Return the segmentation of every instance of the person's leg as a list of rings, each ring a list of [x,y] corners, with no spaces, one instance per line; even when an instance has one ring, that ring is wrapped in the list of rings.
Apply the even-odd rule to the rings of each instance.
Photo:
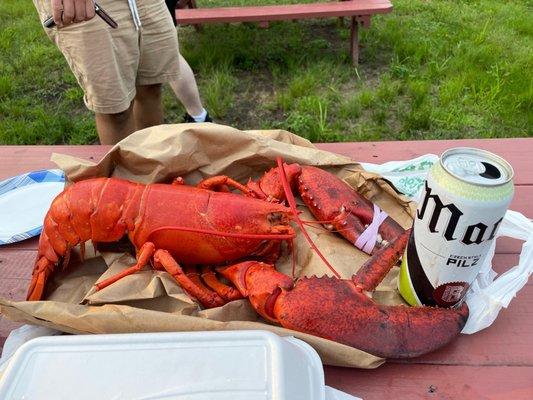
[[[146,128],[151,126],[158,125],[163,123],[163,111],[161,95],[161,84],[155,84],[151,85],[136,86],[136,94],[133,106],[133,113],[135,124],[137,130]]]
[[[140,55],[139,42],[139,34],[133,23],[127,2],[107,0],[100,1],[110,15],[120,21],[118,29],[109,29],[100,18],[94,18],[89,21],[74,24],[61,28],[44,29],[46,33],[56,44],[63,54],[84,93],[84,101],[88,109],[94,112],[98,135],[102,144],[114,144],[136,130],[132,103],[136,93],[135,86]],[[34,0],[41,20],[51,13],[49,0]]]
[[[100,141],[101,144],[106,145],[110,145],[115,144],[135,131],[135,122],[133,116],[133,103],[126,111],[118,113],[112,114],[95,113],[96,126]]]
[[[203,107],[193,71],[183,56],[179,53],[178,60],[178,64],[180,75],[178,79],[174,79],[169,81],[170,86],[178,99],[183,105],[188,114],[185,117],[185,122],[202,122],[206,121],[211,122],[211,118],[207,115],[207,111]],[[165,0],[170,18],[176,26],[175,9],[179,2],[180,6],[184,6],[191,0]],[[172,33],[177,40],[175,28]],[[162,27],[159,31],[163,31]]]
[[[199,92],[193,71],[181,54],[179,56],[180,78],[169,83],[178,100],[182,103],[189,115],[194,116],[200,115],[204,110],[200,97]]]

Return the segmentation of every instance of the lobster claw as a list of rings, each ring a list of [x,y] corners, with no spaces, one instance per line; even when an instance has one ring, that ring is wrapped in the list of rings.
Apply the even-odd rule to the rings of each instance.
[[[278,322],[273,310],[274,305],[282,289],[290,289],[294,286],[292,279],[286,275],[277,271],[273,265],[255,261],[247,261],[230,266],[218,268],[217,271],[224,277],[233,283],[243,296],[247,296],[254,309],[264,318],[272,322]]]
[[[365,230],[374,220],[376,208],[372,202],[365,198],[338,177],[322,169],[310,166],[301,166],[297,164],[284,165],[284,170],[291,188],[297,192],[312,214],[328,228],[338,232],[355,245],[363,250],[363,244],[359,244],[358,240]],[[279,202],[284,201],[286,197],[280,177],[279,166],[270,170],[257,182],[249,182],[247,187],[259,197],[266,199],[274,199]],[[373,254],[373,248],[378,249],[400,235],[405,230],[389,216],[383,216],[383,220],[379,224],[377,231],[378,235],[373,238],[374,243],[363,251]]]
[[[282,180],[280,176],[280,172],[278,167],[274,167],[265,173],[257,182],[250,180],[247,184],[248,189],[252,191],[256,197],[274,202],[282,202],[286,200],[285,192],[282,184]],[[284,164],[284,171],[288,181],[293,188],[297,178],[301,174],[302,168],[299,164]]]
[[[317,277],[301,279],[291,291],[282,291],[276,302],[274,312],[280,324],[287,328],[308,333],[349,345],[380,357],[389,358],[406,358],[415,357],[436,350],[451,341],[459,334],[466,322],[468,315],[468,308],[465,303],[459,310],[427,307],[388,306],[375,303],[350,281],[326,277]]]
[[[238,264],[218,271],[233,283],[241,293],[249,298],[252,305],[258,313],[268,320],[279,324],[286,328],[314,335],[348,345],[378,356],[388,358],[406,358],[415,357],[435,350],[447,344],[459,334],[468,319],[468,308],[465,303],[458,309],[451,309],[427,307],[411,307],[403,305],[391,306],[379,304],[367,296],[365,292],[373,290],[399,258],[409,235],[408,230],[397,239],[378,251],[351,280],[328,277],[313,277],[299,279],[294,285],[289,277],[275,270],[274,266],[258,262],[250,262]]]

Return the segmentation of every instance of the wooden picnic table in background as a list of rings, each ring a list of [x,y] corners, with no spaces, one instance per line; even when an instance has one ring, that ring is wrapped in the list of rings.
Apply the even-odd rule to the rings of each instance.
[[[511,303],[509,309],[504,309],[491,327],[473,335],[462,335],[455,341],[439,351],[411,360],[391,360],[376,370],[366,370],[325,366],[326,384],[367,400],[388,398],[401,399],[425,398],[430,399],[533,399],[533,282],[529,282]],[[533,158],[530,153],[533,146],[533,138],[527,139],[503,139],[479,140],[380,142],[315,144],[318,148],[344,155],[361,162],[382,163],[389,161],[410,159],[428,153],[441,154],[445,149],[461,146],[477,147],[497,153],[511,163],[515,171],[515,196],[509,208],[533,217]],[[49,158],[53,152],[68,154],[98,162],[111,146],[0,146],[0,180],[29,171],[54,167]],[[37,242],[36,238],[0,248],[0,296],[14,300],[24,300],[36,253]],[[493,266],[499,274],[517,263],[521,242],[509,239],[499,239]],[[0,345],[10,331],[20,325],[1,318],[0,323]]]
[[[176,4],[175,17],[179,25],[193,24],[198,30],[199,24],[214,23],[255,22],[264,28],[268,27],[270,21],[294,20],[338,17],[342,25],[344,16],[350,19],[350,53],[353,65],[357,66],[359,62],[359,27],[369,29],[371,18],[376,15],[390,13],[393,7],[389,0],[346,0],[312,3],[226,7],[208,8],[198,8],[195,0],[181,0]]]

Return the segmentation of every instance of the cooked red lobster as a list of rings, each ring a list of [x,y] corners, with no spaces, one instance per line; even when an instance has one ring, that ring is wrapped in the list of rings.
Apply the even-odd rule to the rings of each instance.
[[[54,200],[45,218],[38,254],[28,293],[28,300],[40,300],[44,295],[47,279],[59,264],[67,267],[71,248],[86,241],[101,242],[114,242],[127,235],[137,251],[137,264],[96,285],[100,290],[125,276],[136,272],[151,262],[154,268],[167,270],[189,295],[206,307],[216,307],[238,298],[248,297],[255,310],[264,318],[288,328],[340,342],[382,357],[412,357],[432,351],[446,344],[459,334],[468,316],[467,305],[454,309],[379,305],[365,294],[375,288],[402,254],[409,233],[370,202],[337,177],[318,168],[294,164],[287,165],[278,160],[278,166],[269,170],[258,182],[250,181],[244,185],[225,176],[208,178],[195,187],[187,186],[179,177],[172,185],[160,184],[145,185],[114,178],[99,178],[82,181],[71,185]],[[296,233],[289,223],[293,220],[303,227],[298,215],[290,187],[298,191],[303,201],[319,221],[373,255],[351,280],[338,279],[340,275],[328,264],[337,278],[321,277],[302,278],[296,281],[276,270],[273,264],[280,255],[282,241],[292,240]],[[215,270],[231,283],[223,283],[210,266],[220,266]],[[367,236],[368,226],[374,226],[374,235]],[[237,189],[243,193],[233,193],[230,189]],[[203,266],[198,273],[196,265]]]

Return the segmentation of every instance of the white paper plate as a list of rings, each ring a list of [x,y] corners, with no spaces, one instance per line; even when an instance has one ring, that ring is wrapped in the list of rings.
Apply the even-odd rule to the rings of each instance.
[[[64,174],[60,169],[36,171],[10,178],[0,182],[0,245],[21,241],[40,234],[42,229],[42,223],[52,201],[64,188],[65,181]]]

